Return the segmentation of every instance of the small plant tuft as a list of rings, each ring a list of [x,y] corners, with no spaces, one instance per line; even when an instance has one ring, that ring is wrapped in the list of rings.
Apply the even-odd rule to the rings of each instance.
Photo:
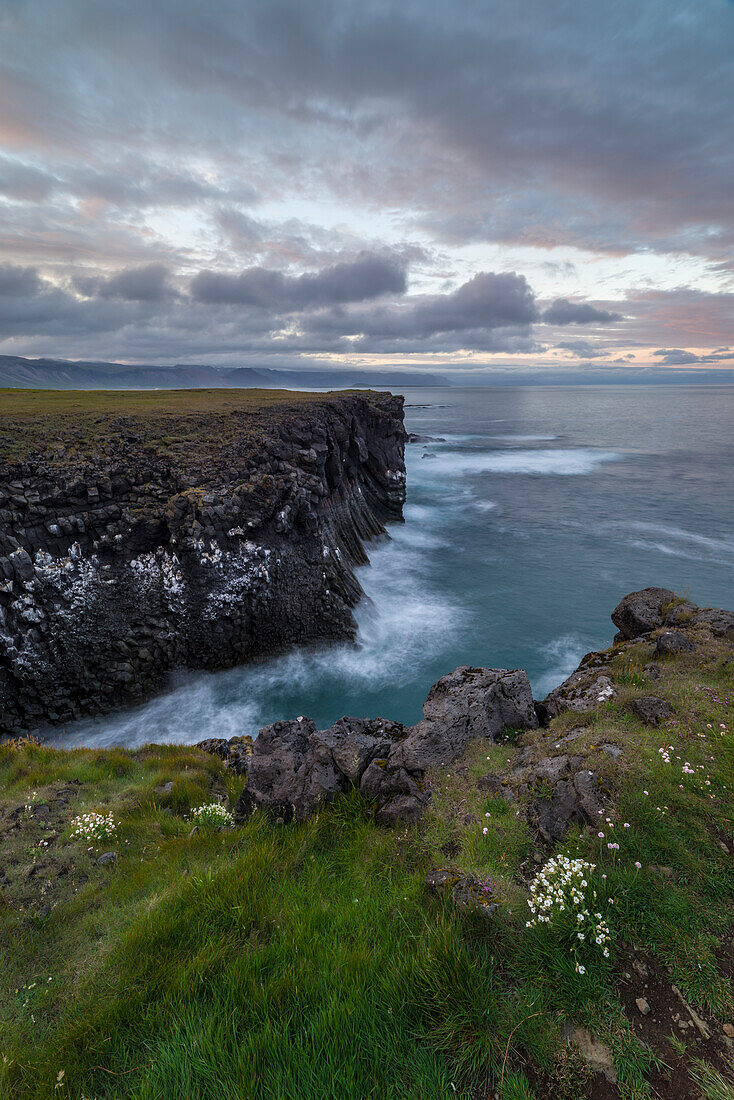
[[[215,802],[215,803],[204,804],[194,808],[191,812],[191,818],[199,827],[210,828],[229,827],[234,825],[234,818],[231,812],[223,805]]]
[[[80,839],[94,843],[115,835],[117,823],[112,812],[104,814],[93,811],[88,813],[79,815],[71,821],[71,838]]]

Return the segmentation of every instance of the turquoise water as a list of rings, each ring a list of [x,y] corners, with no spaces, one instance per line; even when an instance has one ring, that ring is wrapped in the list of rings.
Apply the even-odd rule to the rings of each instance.
[[[734,386],[591,386],[407,390],[405,409],[408,431],[444,437],[445,442],[407,447],[408,493],[404,524],[391,527],[391,536],[370,547],[371,564],[358,572],[367,596],[358,609],[359,644],[297,651],[253,666],[218,673],[178,675],[166,692],[141,707],[66,727],[63,744],[138,744],[148,741],[194,741],[207,737],[251,733],[272,720],[307,714],[323,727],[343,714],[387,717],[413,723],[432,682],[460,664],[526,668],[539,698],[571,671],[585,652],[610,643],[614,630],[608,614],[625,592],[653,584],[688,592],[697,603],[734,607]]]

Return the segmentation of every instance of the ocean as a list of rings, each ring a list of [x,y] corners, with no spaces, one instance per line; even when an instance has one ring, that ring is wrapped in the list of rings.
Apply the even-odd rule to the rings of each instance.
[[[615,630],[608,616],[624,593],[650,585],[667,586],[703,605],[734,607],[734,385],[627,386],[406,389],[406,428],[411,432],[440,437],[444,441],[408,445],[406,523],[391,525],[390,536],[369,545],[370,564],[357,571],[366,596],[356,610],[358,643],[296,650],[252,665],[217,673],[178,673],[158,697],[133,709],[75,723],[51,736],[65,745],[137,745],[147,742],[194,742],[207,737],[252,733],[271,721],[307,715],[323,728],[343,714],[417,721],[431,683],[460,664],[527,669],[537,699],[565,678],[587,651],[609,645]]]

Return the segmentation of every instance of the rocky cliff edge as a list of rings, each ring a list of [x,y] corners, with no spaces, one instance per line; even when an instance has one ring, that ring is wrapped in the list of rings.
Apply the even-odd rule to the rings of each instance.
[[[11,394],[0,416],[0,736],[139,701],[156,690],[172,668],[221,669],[302,641],[349,638],[356,629],[351,610],[362,593],[352,567],[367,561],[364,542],[383,531],[385,522],[401,519],[405,491],[403,398],[377,393],[290,394],[244,391],[184,392],[164,394]]]

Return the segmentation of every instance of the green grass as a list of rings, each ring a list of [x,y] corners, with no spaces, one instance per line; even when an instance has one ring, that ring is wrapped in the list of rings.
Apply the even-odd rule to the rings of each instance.
[[[691,1074],[694,1080],[699,1087],[705,1100],[734,1100],[734,1080],[729,1074],[726,1078],[715,1068],[699,1059],[695,1059]]]
[[[176,415],[206,411],[257,410],[267,405],[284,406],[301,404],[308,401],[329,399],[327,394],[265,389],[172,389],[148,391],[138,390],[43,390],[0,388],[0,399],[3,417],[83,416],[126,415],[143,416]]]
[[[110,457],[118,461],[135,445],[186,468],[193,455],[215,462],[224,448],[256,447],[268,427],[275,427],[310,403],[331,401],[350,391],[315,393],[260,389],[197,389],[144,391],[0,389],[0,461],[17,462],[38,453],[58,468],[73,468],[84,462],[102,468]]]
[[[433,806],[419,828],[381,831],[357,794],[342,798],[303,825],[280,827],[258,815],[236,829],[191,832],[190,809],[219,795],[233,805],[243,784],[214,757],[183,747],[63,752],[30,743],[0,747],[0,870],[8,874],[0,905],[0,1095],[26,1100],[46,1097],[235,1100],[351,1100],[490,1096],[502,1089],[502,1100],[573,1100],[593,1094],[593,1080],[562,1036],[567,1021],[588,1028],[613,1053],[620,1096],[635,1100],[651,1096],[649,1078],[664,1073],[665,1051],[647,1048],[625,1013],[618,977],[630,944],[665,966],[685,997],[710,1019],[730,1020],[734,1002],[720,955],[731,929],[734,876],[733,809],[732,667],[718,643],[668,662],[654,689],[674,706],[676,725],[656,729],[639,724],[627,707],[638,687],[622,680],[618,699],[586,717],[563,715],[548,729],[497,746],[475,741],[461,761],[435,772]],[[567,943],[552,930],[526,930],[528,883],[544,858],[517,802],[490,797],[475,782],[482,774],[509,772],[519,752],[536,743],[548,753],[569,728],[584,730],[572,749],[594,760],[610,793],[618,852],[590,831],[572,830],[560,850],[593,860],[613,903],[606,903],[616,950],[609,966],[594,962],[583,977],[575,973]],[[492,918],[460,913],[424,891],[425,873],[443,864],[492,878],[499,908]],[[89,809],[113,813],[119,824],[116,836],[91,852],[68,835],[70,817]],[[687,1065],[706,1096],[725,1097],[726,1080],[694,1044]],[[705,765],[706,779],[681,774],[682,761]],[[616,762],[595,749],[609,740],[624,749]],[[117,853],[112,867],[94,862],[105,846]],[[671,765],[662,763],[658,747],[674,744]]]

